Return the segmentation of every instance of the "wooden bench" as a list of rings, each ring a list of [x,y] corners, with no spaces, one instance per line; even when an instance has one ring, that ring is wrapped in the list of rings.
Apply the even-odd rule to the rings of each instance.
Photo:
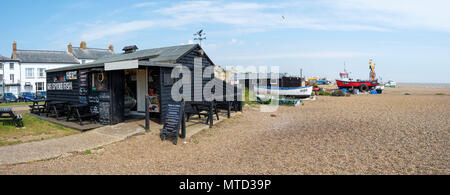
[[[3,121],[3,125],[5,125],[5,122],[9,123],[11,122],[15,124],[17,128],[18,127],[23,127],[24,125],[22,119],[22,115],[15,115],[12,109],[13,108],[0,108],[0,118],[5,119],[10,119],[8,120],[1,120]],[[6,113],[6,117],[5,115]]]
[[[199,116],[200,119],[202,115],[207,117],[206,123],[204,124],[209,124],[211,120],[210,121],[210,116],[212,115],[216,115],[218,121],[219,120],[220,120],[218,113],[219,113],[217,106],[218,105],[214,102],[187,102],[187,104],[191,105],[192,109],[193,107],[192,111],[190,111],[186,112],[187,117],[186,121],[189,121],[191,116],[195,114]],[[210,113],[210,112],[212,109],[212,113]],[[212,126],[212,124],[209,125]]]
[[[31,110],[30,112],[33,113],[38,114],[42,113],[46,111],[47,103],[47,101],[44,102],[44,104],[38,104],[42,101],[38,100],[32,100],[33,102],[33,104],[29,106]]]
[[[68,105],[67,121],[69,121],[72,117],[77,120],[82,127],[83,123],[83,119],[89,118],[89,119],[91,123],[95,123],[96,120],[98,116],[99,115],[91,113],[90,108],[88,104],[71,104],[73,105]]]
[[[47,112],[47,117],[52,116],[52,115],[56,117],[57,120],[59,120],[59,117],[67,113],[67,111],[68,111],[66,107],[67,107],[68,103],[67,101],[49,101],[46,106]]]

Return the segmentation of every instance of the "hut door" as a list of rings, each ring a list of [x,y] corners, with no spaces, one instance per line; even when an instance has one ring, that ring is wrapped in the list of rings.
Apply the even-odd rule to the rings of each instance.
[[[145,112],[145,96],[148,95],[148,81],[147,70],[145,69],[138,69],[137,72],[137,111],[140,112]]]

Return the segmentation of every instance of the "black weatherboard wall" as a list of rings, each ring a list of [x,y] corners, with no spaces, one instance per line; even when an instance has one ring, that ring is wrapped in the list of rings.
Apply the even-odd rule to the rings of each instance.
[[[194,93],[198,93],[203,94],[203,88],[208,82],[214,78],[212,73],[212,78],[200,78],[201,80],[197,86],[194,86],[194,71],[194,62],[195,58],[202,58],[202,73],[206,67],[212,66],[214,65],[207,55],[200,52],[201,47],[196,47],[185,55],[179,59],[178,59],[176,63],[188,67],[191,71],[192,84],[191,95],[192,95],[191,99],[194,100]],[[162,67],[160,72],[161,76],[161,116],[164,121],[168,109],[167,104],[176,102],[172,99],[171,92],[173,84],[179,80],[174,80],[171,85],[167,85],[167,82],[165,82],[165,79],[170,80],[170,79],[166,77],[170,77],[172,72],[172,68],[168,68]],[[186,111],[190,109],[190,107],[186,107]]]
[[[99,114],[99,122],[103,124],[116,124],[124,121],[123,112],[123,106],[124,76],[123,71],[103,71],[103,69],[75,70],[55,72],[47,72],[47,85],[51,85],[61,83],[71,83],[72,88],[70,90],[66,89],[54,89],[48,88],[47,95],[49,101],[64,101],[70,104],[89,104],[89,108],[92,113]],[[92,84],[93,74],[103,74],[105,77],[106,90],[94,90]],[[76,72],[75,79],[70,80],[67,75],[68,72]]]

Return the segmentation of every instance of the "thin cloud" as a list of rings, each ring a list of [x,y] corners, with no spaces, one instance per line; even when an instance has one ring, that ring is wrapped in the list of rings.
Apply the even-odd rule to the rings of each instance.
[[[424,29],[445,32],[450,32],[450,13],[446,10],[450,5],[450,1],[437,0],[421,1],[414,0],[410,1],[366,0],[345,0],[339,1],[320,0],[312,2],[285,1],[277,4],[270,3],[250,2],[204,1],[184,1],[160,8],[151,8],[151,20],[128,21],[121,23],[114,23],[94,27],[83,32],[81,38],[88,40],[96,40],[111,36],[129,32],[139,31],[150,28],[177,28],[200,24],[207,24],[222,25],[226,28],[221,32],[232,32],[253,33],[270,31],[280,29],[301,29],[331,31],[391,31],[401,29]],[[133,9],[155,6],[155,2],[145,2],[132,5]]]
[[[297,52],[295,53],[278,53],[264,54],[254,55],[256,54],[241,56],[231,56],[227,57],[227,59],[238,60],[263,60],[284,59],[290,58],[299,59],[306,59],[313,58],[311,59],[326,58],[350,58],[364,56],[368,56],[369,54],[361,52]]]

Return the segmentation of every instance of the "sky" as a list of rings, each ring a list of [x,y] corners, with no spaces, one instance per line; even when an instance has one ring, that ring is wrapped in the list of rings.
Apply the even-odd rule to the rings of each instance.
[[[146,49],[184,44],[196,43],[192,34],[203,28],[207,39],[201,45],[215,64],[223,66],[279,66],[281,72],[299,76],[301,68],[305,76],[317,76],[335,79],[344,69],[344,62],[349,73],[355,78],[368,79],[369,73],[368,64],[369,58],[373,57],[376,67],[377,75],[386,81],[433,83],[450,83],[450,4],[449,0],[314,0],[258,1],[166,1],[122,0],[86,0],[68,1],[41,0],[39,1],[16,0],[2,2],[2,8],[0,12],[0,54],[10,58],[12,50],[12,42],[16,41],[19,49],[66,50],[68,44],[78,45],[82,41],[86,41],[88,47],[106,48],[112,43],[117,53],[126,45],[136,45],[141,49]]]

